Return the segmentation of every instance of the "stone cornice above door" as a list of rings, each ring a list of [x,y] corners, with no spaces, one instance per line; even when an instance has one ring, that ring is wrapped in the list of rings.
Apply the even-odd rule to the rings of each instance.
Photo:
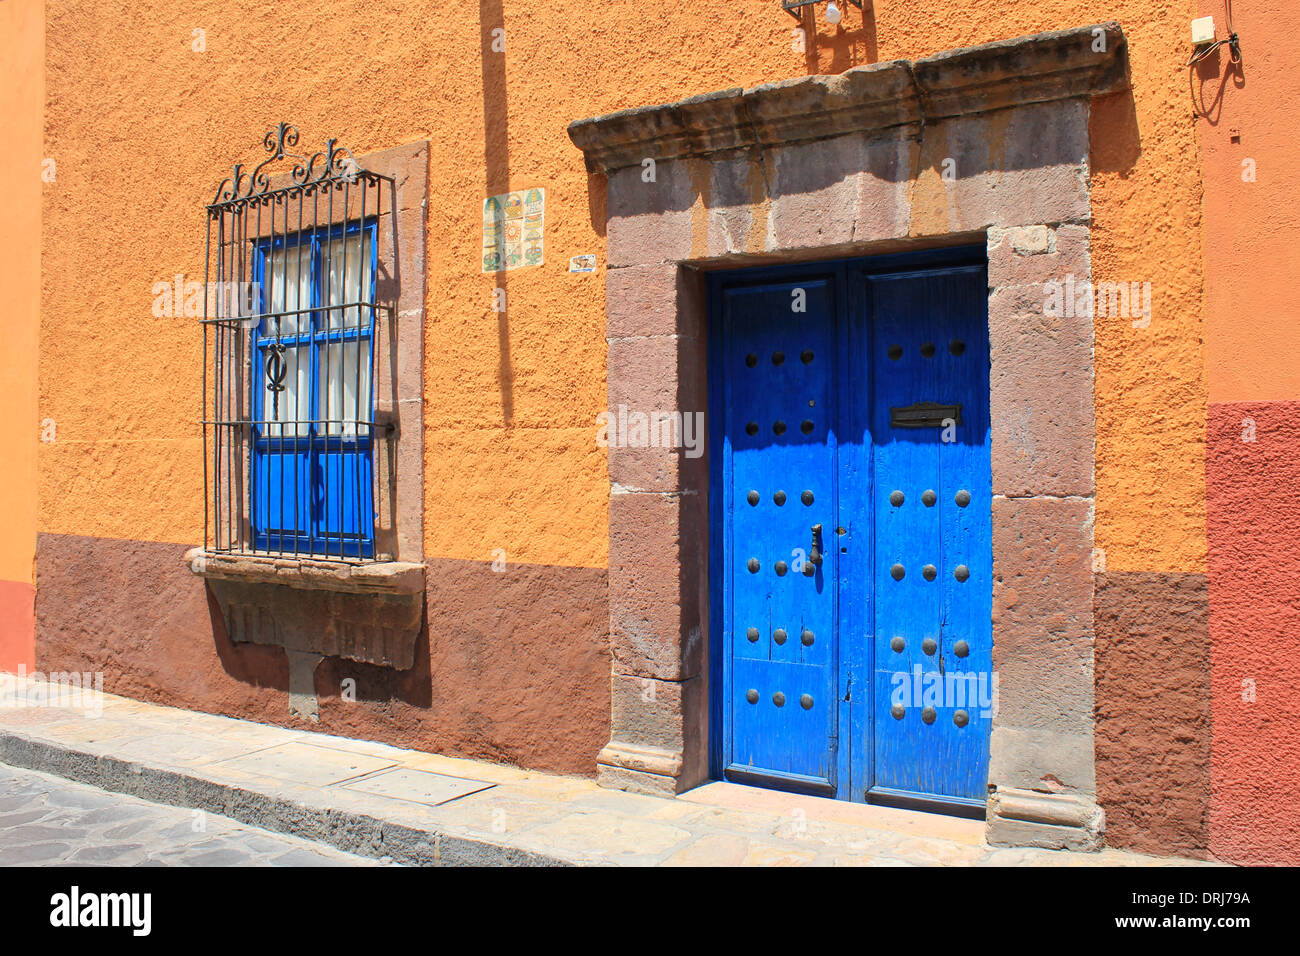
[[[1118,22],[1045,33],[945,52],[916,61],[898,60],[852,68],[840,74],[800,77],[747,89],[735,88],[696,96],[671,104],[642,107],[575,121],[567,127],[571,140],[583,151],[588,171],[605,173],[655,160],[697,157],[756,146],[779,146],[1018,106],[1118,92],[1129,87],[1126,40]]]

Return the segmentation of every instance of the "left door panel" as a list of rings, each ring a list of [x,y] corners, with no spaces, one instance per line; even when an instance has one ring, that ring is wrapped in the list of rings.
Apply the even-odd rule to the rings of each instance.
[[[825,274],[769,283],[725,286],[719,291],[721,334],[711,367],[721,380],[723,532],[723,683],[724,772],[728,779],[833,796],[837,788],[836,634],[838,558],[834,544],[836,446],[833,371],[837,308],[835,281]]]

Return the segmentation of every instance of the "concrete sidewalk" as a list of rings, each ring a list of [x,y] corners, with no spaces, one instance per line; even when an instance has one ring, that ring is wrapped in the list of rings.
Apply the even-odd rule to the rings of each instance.
[[[77,707],[32,706],[41,688],[35,681],[6,677],[0,697],[0,760],[163,804],[196,808],[361,855],[407,864],[826,865],[1182,865],[1199,861],[1149,857],[1112,850],[1096,853],[992,848],[983,843],[983,822],[799,796],[716,782],[672,799],[599,789],[592,780],[553,775],[153,705],[104,694],[101,714],[91,717]]]

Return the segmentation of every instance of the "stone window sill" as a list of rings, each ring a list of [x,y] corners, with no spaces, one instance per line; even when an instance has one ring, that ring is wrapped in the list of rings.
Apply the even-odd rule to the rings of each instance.
[[[220,608],[231,643],[283,647],[292,661],[333,657],[403,670],[413,667],[423,616],[425,564],[391,561],[352,565],[307,558],[244,554],[215,554],[196,548],[186,553],[185,560],[191,572],[203,578]]]
[[[292,588],[392,595],[423,593],[425,565],[421,563],[392,561],[352,564],[298,557],[245,554],[212,554],[196,548],[186,553],[185,561],[192,572],[202,577],[249,583],[278,584]]]

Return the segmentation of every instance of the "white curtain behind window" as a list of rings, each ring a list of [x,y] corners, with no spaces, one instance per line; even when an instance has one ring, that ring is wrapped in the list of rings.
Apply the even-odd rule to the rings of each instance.
[[[371,284],[371,248],[368,234],[364,232],[335,239],[322,244],[321,255],[322,269],[326,277],[325,304],[332,305],[369,301]],[[343,309],[331,309],[328,313],[329,329],[352,328],[371,323],[370,310],[353,305]]]
[[[285,249],[274,250],[268,257],[263,277],[263,301],[268,302],[271,314],[309,308],[311,304],[311,245],[307,241]],[[263,322],[262,335],[292,335],[310,328],[310,313],[281,316],[278,322],[269,317]]]

